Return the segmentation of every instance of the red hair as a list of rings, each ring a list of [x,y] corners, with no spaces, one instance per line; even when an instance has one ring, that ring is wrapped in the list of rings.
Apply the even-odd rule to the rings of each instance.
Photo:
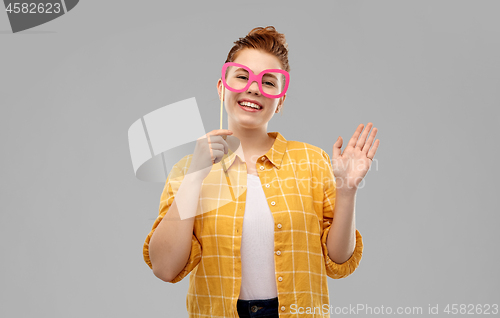
[[[253,29],[244,37],[234,42],[234,45],[229,52],[225,63],[234,61],[241,50],[247,48],[257,49],[274,55],[280,60],[283,70],[289,72],[290,68],[288,60],[288,45],[286,42],[285,35],[276,31],[276,29],[272,26],[264,27],[257,27]]]

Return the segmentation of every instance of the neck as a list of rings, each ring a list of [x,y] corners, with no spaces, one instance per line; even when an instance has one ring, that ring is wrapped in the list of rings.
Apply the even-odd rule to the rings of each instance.
[[[243,151],[248,162],[248,156],[260,156],[266,153],[273,145],[275,139],[271,137],[267,134],[267,127],[260,127],[253,129],[249,129],[243,128],[240,126],[233,127],[230,122],[227,128],[233,132],[233,136],[239,139]]]

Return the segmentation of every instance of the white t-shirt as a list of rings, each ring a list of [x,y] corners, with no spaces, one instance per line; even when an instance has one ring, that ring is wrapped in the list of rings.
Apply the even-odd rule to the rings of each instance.
[[[247,300],[264,299],[268,299],[277,297],[277,288],[275,272],[274,251],[274,220],[261,184],[259,177],[251,174],[247,174],[247,185],[246,204],[243,223],[241,247],[242,277],[239,299]]]

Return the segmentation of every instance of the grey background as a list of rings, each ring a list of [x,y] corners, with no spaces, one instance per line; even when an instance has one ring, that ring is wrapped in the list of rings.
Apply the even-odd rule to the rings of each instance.
[[[71,12],[44,25],[12,35],[5,11],[0,13],[1,101],[0,132],[2,155],[0,242],[1,252],[0,317],[187,317],[185,305],[188,278],[174,285],[158,280],[143,260],[141,247],[156,218],[163,184],[140,182],[133,174],[126,132],[133,122],[154,109],[196,96],[207,132],[219,127],[219,105],[216,85],[220,69],[233,42],[256,26],[272,25],[286,35],[290,50],[291,82],[282,117],[278,113],[270,122],[269,131],[279,131],[288,139],[311,143],[332,153],[332,145],[340,134],[347,143],[358,124],[372,122],[379,130],[380,146],[364,187],[357,192],[356,224],[366,244],[361,265],[351,277],[329,281],[331,304],[338,307],[361,304],[374,307],[422,306],[425,314],[429,304],[442,310],[446,304],[499,304],[498,243],[498,135],[500,91],[500,1],[379,1],[279,2],[269,1],[179,2],[115,1],[81,1]],[[200,70],[192,77],[183,73],[184,66]]]

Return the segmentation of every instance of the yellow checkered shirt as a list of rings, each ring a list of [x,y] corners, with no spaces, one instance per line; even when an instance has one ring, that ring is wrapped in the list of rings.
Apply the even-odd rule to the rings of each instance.
[[[274,219],[275,273],[279,303],[279,317],[331,317],[325,308],[330,308],[327,276],[336,279],[345,278],[356,270],[362,257],[363,246],[361,234],[356,229],[356,246],[353,254],[346,262],[339,264],[329,259],[326,241],[332,223],[336,194],[336,185],[329,155],[322,149],[304,142],[288,141],[278,132],[269,132],[269,136],[276,138],[273,147],[257,161],[256,166],[262,186]],[[201,187],[200,200],[195,218],[190,257],[184,268],[170,283],[177,283],[190,273],[188,293],[186,298],[189,317],[238,317],[236,306],[239,295],[241,282],[241,238],[246,198],[247,171],[246,164],[234,151],[224,158],[225,171],[221,162],[214,165]],[[171,205],[184,175],[188,170],[192,154],[178,161],[169,174],[160,200],[159,215],[145,241],[143,249],[144,261],[152,268],[149,256],[149,243],[152,235]],[[298,314],[299,307],[316,309],[315,314]],[[226,181],[226,172],[230,177],[230,185]]]

